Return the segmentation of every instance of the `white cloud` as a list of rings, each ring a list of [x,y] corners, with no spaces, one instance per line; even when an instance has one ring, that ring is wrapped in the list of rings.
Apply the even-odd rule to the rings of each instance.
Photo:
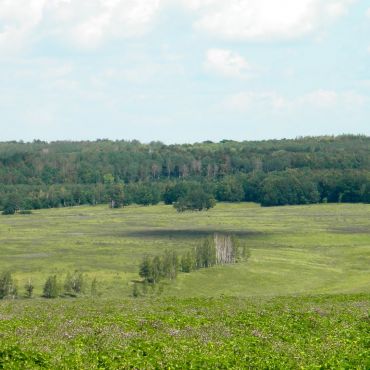
[[[368,8],[366,12],[366,16],[370,19],[370,8]]]
[[[31,31],[42,19],[44,6],[47,0],[0,0],[0,49],[11,50],[18,50],[27,39]]]
[[[225,99],[223,106],[227,109],[235,111],[247,111],[253,109],[267,109],[265,108],[277,110],[282,109],[286,107],[288,103],[284,97],[275,92],[255,92],[252,91],[248,92],[241,92],[230,96]]]
[[[339,95],[337,92],[329,90],[318,90],[309,93],[298,99],[298,103],[305,105],[306,104],[318,107],[324,108],[331,107],[337,104],[338,103]]]
[[[251,68],[245,59],[240,55],[229,50],[221,49],[209,49],[206,54],[206,60],[204,64],[206,70],[229,77],[234,77],[243,78],[247,77],[247,73],[249,72]]]
[[[226,109],[235,111],[246,112],[252,110],[275,111],[301,110],[302,108],[313,109],[322,109],[326,110],[335,109],[344,109],[351,110],[370,103],[370,96],[362,95],[354,91],[336,92],[338,91],[320,89],[303,95],[296,98],[288,98],[276,92],[257,92],[251,91],[236,93],[226,98],[223,105]]]
[[[221,0],[187,0],[186,3],[189,8],[199,14],[199,19],[195,22],[195,27],[203,30],[213,35],[228,39],[259,41],[263,40],[286,39],[293,39],[313,33],[329,22],[346,13],[348,8],[355,0],[274,0],[231,0],[227,1]]]
[[[38,37],[50,36],[64,38],[79,46],[89,48],[98,46],[105,41],[112,38],[133,37],[140,35],[147,31],[165,0],[43,0],[0,0],[0,48],[12,45],[19,45],[27,42],[37,28]]]

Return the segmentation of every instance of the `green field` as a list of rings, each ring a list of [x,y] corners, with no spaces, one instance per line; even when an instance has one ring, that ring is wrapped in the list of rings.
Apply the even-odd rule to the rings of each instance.
[[[370,292],[370,205],[341,204],[263,208],[255,204],[221,204],[207,212],[177,213],[172,207],[163,205],[147,207],[131,206],[123,209],[111,210],[107,206],[64,208],[36,211],[31,215],[1,216],[0,221],[0,271],[11,270],[21,286],[31,277],[35,283],[36,294],[41,294],[42,284],[47,276],[56,273],[62,280],[67,271],[81,270],[90,278],[97,277],[103,297],[129,296],[131,291],[131,279],[138,279],[138,266],[144,254],[160,254],[167,248],[185,251],[194,246],[202,237],[221,231],[236,234],[246,242],[251,251],[249,262],[197,271],[187,274],[180,274],[175,282],[167,285],[164,294],[188,297],[229,295],[240,296]]]
[[[345,295],[316,297],[240,298],[162,298],[153,300],[141,299],[61,300],[6,302],[1,303],[0,330],[0,368],[11,369],[31,369],[36,368],[59,369],[214,369],[291,369],[305,368],[314,369],[368,369],[370,365],[369,312],[369,295]]]
[[[114,211],[106,206],[66,208],[35,211],[30,215],[1,216],[0,221],[0,271],[10,270],[18,282],[20,296],[25,282],[31,277],[36,287],[34,299],[0,300],[0,369],[111,369],[134,368],[140,369],[255,368],[370,369],[370,205],[334,204],[264,208],[254,204],[221,204],[208,212],[178,213],[170,206],[163,205],[147,207],[132,206]],[[203,238],[216,232],[231,233],[244,240],[252,253],[249,261],[179,274],[176,280],[164,284],[163,296],[153,295],[132,299],[132,280],[139,279],[138,266],[143,256],[160,254],[166,249],[176,249],[180,254],[196,245]],[[57,274],[61,282],[67,273],[77,269],[84,272],[87,281],[98,278],[100,298],[90,298],[88,288],[81,298],[40,299],[45,278],[51,274]]]

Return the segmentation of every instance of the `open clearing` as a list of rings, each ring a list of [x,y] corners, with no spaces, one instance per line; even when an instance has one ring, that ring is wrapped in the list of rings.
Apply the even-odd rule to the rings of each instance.
[[[369,369],[370,327],[369,323],[370,297],[370,205],[343,204],[266,208],[245,204],[219,204],[209,212],[179,214],[170,206],[137,207],[133,206],[113,211],[105,206],[56,209],[36,211],[31,215],[2,216],[0,220],[0,271],[11,270],[21,288],[30,276],[36,286],[34,299],[0,300],[0,369],[112,369],[135,368],[145,369],[166,368],[170,369],[201,368],[280,368],[344,368]],[[180,253],[191,248],[202,238],[215,232],[232,233],[243,239],[251,251],[251,258],[246,262],[200,270],[188,274],[180,273],[175,281],[166,283],[161,297],[154,295],[135,299],[130,297],[132,291],[131,280],[138,278],[138,266],[144,254],[156,255],[173,248]],[[43,283],[48,275],[57,274],[61,282],[67,271],[83,270],[88,280],[97,277],[101,298],[82,297],[75,299],[62,298],[51,300],[40,298]]]
[[[36,211],[31,215],[1,216],[0,221],[0,271],[11,270],[21,287],[31,277],[36,286],[35,294],[39,295],[46,276],[56,273],[62,280],[67,271],[81,270],[90,278],[97,277],[102,295],[106,297],[127,296],[131,293],[131,279],[138,279],[138,266],[144,254],[154,255],[173,248],[180,253],[193,247],[203,237],[216,232],[232,233],[243,239],[251,250],[251,257],[249,262],[197,271],[187,274],[180,274],[174,283],[168,284],[163,294],[188,297],[229,295],[240,296],[370,292],[370,205],[334,204],[264,208],[252,203],[229,204],[221,203],[208,212],[177,213],[171,206],[160,205],[147,207],[131,206],[123,209],[113,210],[105,206],[65,208]]]

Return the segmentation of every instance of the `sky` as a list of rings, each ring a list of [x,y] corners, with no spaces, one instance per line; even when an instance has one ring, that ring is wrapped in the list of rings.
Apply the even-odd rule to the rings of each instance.
[[[370,135],[370,0],[26,0],[0,0],[0,141],[17,140],[92,140],[102,138],[178,143],[227,140],[255,140],[319,135],[360,134]]]

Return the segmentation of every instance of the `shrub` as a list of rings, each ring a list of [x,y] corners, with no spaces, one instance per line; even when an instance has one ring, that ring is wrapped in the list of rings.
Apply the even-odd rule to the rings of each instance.
[[[26,283],[24,287],[25,291],[25,297],[28,298],[32,298],[34,287],[34,286],[31,281],[30,278],[27,283]]]

